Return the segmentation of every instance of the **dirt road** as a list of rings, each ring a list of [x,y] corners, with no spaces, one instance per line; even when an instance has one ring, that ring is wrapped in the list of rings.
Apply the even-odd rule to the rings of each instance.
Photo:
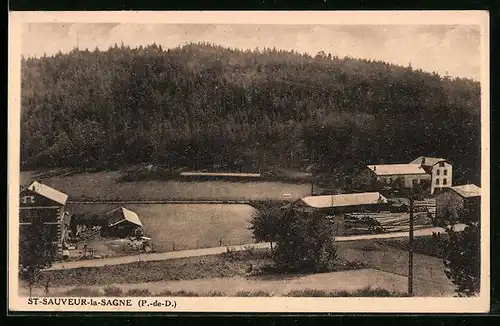
[[[227,251],[229,247],[216,247],[210,248],[159,253],[142,254],[120,257],[88,260],[65,262],[55,264],[47,270],[72,269],[87,267],[96,267],[110,265],[126,264],[141,261],[156,261],[199,256],[214,255],[223,253]],[[401,238],[408,237],[408,232],[395,232],[391,233],[337,237],[336,242],[360,241],[361,240]],[[231,250],[238,251],[244,250],[248,248],[263,249],[269,248],[269,243],[256,243],[244,245],[230,246]],[[445,229],[437,227],[423,229],[417,230],[413,233],[415,237],[426,236],[432,235],[434,231],[444,233]],[[454,230],[461,231],[465,226],[463,225],[456,225]]]

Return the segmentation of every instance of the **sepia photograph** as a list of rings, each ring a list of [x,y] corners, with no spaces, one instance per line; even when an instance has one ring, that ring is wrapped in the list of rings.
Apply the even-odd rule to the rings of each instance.
[[[424,311],[487,311],[489,306],[489,44],[487,12],[341,13],[242,12],[236,13],[63,13],[10,12],[8,253],[10,310],[81,311],[319,311],[323,312]]]

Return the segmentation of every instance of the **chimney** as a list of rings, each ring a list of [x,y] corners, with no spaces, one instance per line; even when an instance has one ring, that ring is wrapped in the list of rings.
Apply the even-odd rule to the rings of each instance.
[[[425,157],[423,157],[422,160],[422,165],[426,164],[425,163]]]
[[[375,167],[374,165],[373,170],[376,171],[376,166]]]

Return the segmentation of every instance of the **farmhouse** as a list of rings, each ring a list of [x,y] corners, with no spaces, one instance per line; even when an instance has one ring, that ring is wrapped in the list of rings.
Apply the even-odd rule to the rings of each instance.
[[[446,160],[442,158],[424,157],[422,156],[409,163],[403,164],[390,164],[368,165],[362,171],[357,179],[359,184],[365,189],[377,190],[383,188],[391,188],[392,184],[397,180],[401,182],[404,187],[411,188],[418,184],[431,194],[439,193],[443,189],[452,186],[452,165]]]
[[[107,222],[107,231],[108,235],[115,235],[119,237],[126,237],[133,234],[135,230],[142,227],[142,224],[137,214],[134,212],[123,207],[119,207],[109,212],[105,215]]]
[[[430,190],[431,194],[439,193],[443,189],[452,186],[452,165],[445,159],[441,158],[425,157],[422,156],[409,163],[412,164],[419,164],[431,177],[431,188]]]
[[[481,188],[473,184],[464,185],[449,187],[441,192],[436,197],[436,217],[448,219],[456,221],[459,217],[460,210],[465,209],[471,209],[479,211],[480,210]]]
[[[62,256],[65,228],[65,205],[68,197],[67,195],[39,182],[35,181],[25,189],[21,190],[20,195],[20,242],[24,241],[26,227],[32,224],[35,219],[42,222],[45,227],[49,230],[50,237],[57,248],[57,254]]]

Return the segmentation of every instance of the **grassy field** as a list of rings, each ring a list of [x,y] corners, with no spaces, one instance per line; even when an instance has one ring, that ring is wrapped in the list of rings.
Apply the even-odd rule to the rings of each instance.
[[[69,200],[86,199],[111,200],[154,200],[171,199],[198,200],[202,199],[209,200],[282,200],[284,194],[288,194],[287,200],[294,200],[311,194],[311,183],[296,182],[264,181],[251,181],[243,182],[223,180],[207,180],[203,181],[191,180],[149,180],[125,182],[121,181],[123,171],[106,171],[82,173],[57,173],[45,175],[32,171],[21,172],[20,185],[27,185],[35,179],[69,195]]]
[[[408,252],[406,247],[408,239],[399,240],[387,239],[385,240],[368,240],[339,243],[338,248],[338,254],[341,259],[348,261],[358,261],[370,268],[406,277],[408,274]],[[444,271],[443,259],[420,252],[415,252],[413,258],[413,264],[414,286],[415,291],[421,295],[436,296],[448,295],[454,292],[455,287]],[[420,243],[426,243],[426,240],[420,241]]]
[[[271,297],[276,295],[265,291],[239,291],[233,294],[228,294],[223,292],[215,291],[204,293],[200,293],[189,291],[173,291],[167,290],[156,292],[151,292],[148,288],[138,289],[130,289],[124,292],[120,287],[110,286],[100,290],[82,287],[74,288],[60,293],[60,296],[69,297],[137,297],[153,296],[164,297],[225,297],[229,296],[238,297]],[[391,291],[384,289],[367,287],[362,289],[351,291],[328,291],[311,289],[301,290],[294,290],[282,295],[286,297],[405,297],[406,293]]]
[[[136,212],[141,220],[146,235],[152,238],[154,249],[158,252],[213,247],[251,243],[255,242],[249,229],[252,215],[255,211],[253,207],[241,204],[136,204],[134,205],[123,205],[128,209]],[[69,204],[67,210],[74,213],[94,213],[98,214],[105,213],[119,206],[106,204]]]
[[[428,236],[424,237],[418,237],[414,239],[414,252],[439,258],[443,258],[443,244],[440,243],[439,240],[432,236]],[[384,240],[384,243],[392,247],[404,250],[407,250],[408,246],[408,240],[397,239],[391,240]],[[445,239],[448,236],[445,234],[441,234],[441,241]]]
[[[44,271],[44,283],[48,279],[53,286],[76,285],[87,286],[117,284],[136,284],[162,281],[207,279],[212,278],[226,278],[237,276],[268,278],[286,278],[287,275],[279,274],[268,268],[272,263],[269,250],[247,250],[240,252],[230,252],[218,255],[186,258],[162,261],[148,262],[140,262],[128,264],[66,270]],[[364,267],[356,262],[349,262],[339,259],[335,267],[335,271],[356,270]],[[295,277],[298,274],[290,274]]]

